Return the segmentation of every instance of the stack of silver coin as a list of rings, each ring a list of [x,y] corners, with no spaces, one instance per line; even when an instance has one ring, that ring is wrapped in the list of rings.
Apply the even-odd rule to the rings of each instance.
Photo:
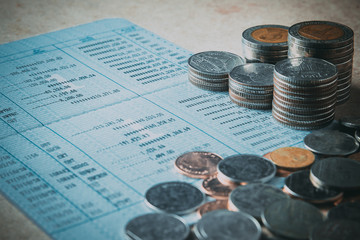
[[[352,75],[353,58],[354,50],[354,34],[351,28],[341,24],[327,21],[308,21],[295,24],[289,28],[288,44],[289,48],[288,54],[289,58],[298,57],[312,57],[324,59],[336,65],[338,71],[337,104],[342,104],[346,102],[350,95],[350,91]]]
[[[273,77],[274,65],[265,63],[250,63],[235,67],[229,74],[229,91],[230,99],[235,103],[243,107],[254,109],[271,109],[272,105],[273,91]]]
[[[334,65],[324,60],[316,58],[294,58],[281,61],[275,65],[274,74],[274,95],[272,113],[274,118],[279,122],[289,127],[300,130],[308,130],[320,128],[329,124],[334,118],[337,88],[337,69]]]
[[[288,36],[288,27],[280,25],[259,25],[247,29],[243,32],[242,37],[242,45],[243,55],[247,63],[254,62],[258,62],[269,63],[274,64],[279,61],[287,58],[288,50],[287,40]]]
[[[227,52],[219,51],[205,51],[207,52],[202,52],[192,55],[188,60],[188,77],[190,82],[194,85],[202,89],[213,91],[228,91],[228,75],[231,70],[236,66],[244,64],[244,60],[239,56],[235,54]]]

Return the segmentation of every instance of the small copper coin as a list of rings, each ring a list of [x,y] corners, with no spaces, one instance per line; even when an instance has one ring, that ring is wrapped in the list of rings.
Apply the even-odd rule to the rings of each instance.
[[[220,209],[227,209],[228,200],[216,200],[216,201],[212,201],[205,203],[201,206],[199,208],[197,211],[197,214],[201,217],[206,213],[212,211]]]
[[[275,150],[271,152],[270,157],[271,159],[278,167],[286,169],[293,170],[305,168],[309,166],[315,161],[315,157],[313,153],[310,151],[306,149],[295,147],[284,147]]]
[[[202,190],[208,195],[216,199],[222,200],[226,200],[231,192],[233,188],[230,187],[222,184],[216,177],[210,177],[212,178],[204,179],[202,185]]]
[[[175,164],[176,169],[182,174],[194,178],[207,178],[216,174],[218,162],[222,160],[223,158],[216,154],[209,152],[196,151],[198,152],[188,152],[183,154],[176,159]]]
[[[277,168],[276,172],[276,176],[281,177],[286,177],[292,173],[292,171],[284,170],[286,169]],[[271,158],[271,152],[264,154],[263,157],[269,160],[273,160]]]

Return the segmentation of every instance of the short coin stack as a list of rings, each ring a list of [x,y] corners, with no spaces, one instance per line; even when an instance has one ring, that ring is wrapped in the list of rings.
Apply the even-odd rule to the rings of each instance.
[[[324,59],[336,65],[338,72],[337,104],[341,104],[346,102],[350,95],[350,89],[351,83],[354,48],[354,33],[350,28],[341,24],[327,21],[308,21],[295,24],[289,28],[289,36],[288,38],[289,50],[288,54],[290,58],[297,57],[312,57]]]
[[[213,91],[228,91],[228,75],[231,70],[235,67],[239,65],[244,64],[244,60],[239,56],[235,54],[227,52],[219,51],[205,51],[207,52],[202,52],[192,55],[188,60],[188,77],[190,82],[194,85],[202,89]]]
[[[279,61],[287,58],[287,54],[288,48],[287,43],[288,31],[288,27],[280,25],[260,25],[258,26],[252,27],[245,30],[242,35],[242,43],[243,55],[247,63],[254,62],[258,62],[269,63],[274,64]]]
[[[235,103],[241,106],[253,109],[271,109],[272,104],[273,92],[273,77],[274,65],[265,63],[250,63],[235,67],[229,74],[229,91],[230,99]]]
[[[303,58],[297,58],[287,59],[279,62],[275,65],[274,74],[274,95],[272,113],[274,118],[279,122],[294,129],[303,130],[309,130],[323,127],[330,123],[334,118],[337,88],[337,69],[334,65],[324,60],[315,58]]]

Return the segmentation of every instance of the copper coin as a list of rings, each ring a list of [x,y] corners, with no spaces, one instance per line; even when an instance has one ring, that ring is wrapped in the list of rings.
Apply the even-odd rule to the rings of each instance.
[[[353,154],[349,156],[347,157],[354,160],[360,161],[360,152],[358,152]]]
[[[286,29],[274,27],[266,27],[255,30],[251,34],[251,36],[258,41],[262,42],[271,43],[278,43],[287,42],[288,34],[288,30]]]
[[[284,170],[286,169],[277,168],[276,175],[276,176],[281,177],[286,177],[292,173],[292,171]],[[271,152],[264,154],[263,157],[269,160],[273,160],[271,158]]]
[[[199,208],[197,211],[197,214],[201,217],[206,213],[212,211],[220,209],[227,209],[227,207],[228,201],[226,200],[214,200],[216,201],[212,201],[205,203],[201,206]]]
[[[270,155],[271,159],[278,167],[293,170],[305,168],[311,165],[315,160],[315,155],[310,151],[306,149],[295,147],[285,147],[274,150]]]
[[[327,24],[314,24],[312,25],[306,25],[302,27],[299,29],[299,33],[304,37],[316,40],[330,40],[337,39],[343,36],[344,35],[344,31],[340,28],[336,26]]]
[[[217,166],[218,162],[222,160],[223,158],[216,154],[209,152],[195,151],[197,152],[188,152],[183,154],[176,159],[175,164],[176,169],[182,174],[194,178],[207,178],[215,174],[217,170]]]
[[[202,190],[208,195],[216,199],[223,200],[228,199],[228,197],[233,188],[230,187],[222,184],[217,178],[218,177],[210,177],[212,178],[204,179],[202,185]]]

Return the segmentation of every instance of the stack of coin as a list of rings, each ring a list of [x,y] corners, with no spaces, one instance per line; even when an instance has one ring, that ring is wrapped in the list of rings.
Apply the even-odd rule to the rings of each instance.
[[[338,72],[337,104],[341,104],[346,102],[350,95],[350,90],[352,75],[352,71],[354,48],[354,34],[351,28],[338,23],[323,21],[308,21],[295,24],[289,28],[289,33],[288,40],[289,50],[288,54],[290,58],[297,57],[314,57],[324,59],[336,65]]]
[[[261,25],[246,29],[242,35],[242,43],[243,55],[247,63],[254,62],[258,62],[269,63],[274,64],[279,61],[287,58],[288,50],[287,42],[288,34],[288,27],[280,25]]]
[[[265,63],[250,63],[235,67],[229,74],[229,91],[230,99],[235,103],[241,106],[253,109],[271,109],[272,104],[273,92],[273,77],[274,65]]]
[[[337,84],[337,69],[334,65],[324,60],[315,58],[293,58],[284,60],[277,63],[274,70],[274,94],[272,113],[274,118],[279,122],[289,127],[300,130],[309,130],[323,127],[331,122],[334,118],[336,100]]]
[[[213,91],[228,91],[228,75],[231,70],[235,67],[239,65],[244,64],[244,60],[239,56],[235,54],[227,52],[219,51],[205,51],[207,52],[202,52],[192,55],[188,60],[188,77],[190,82],[194,85],[202,89]]]

